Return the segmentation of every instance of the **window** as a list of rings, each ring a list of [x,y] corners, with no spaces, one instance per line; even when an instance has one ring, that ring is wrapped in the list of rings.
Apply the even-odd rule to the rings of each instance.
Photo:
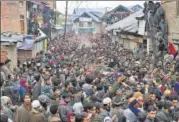
[[[179,16],[179,1],[175,1],[177,2],[176,6],[177,4],[176,8],[177,12],[177,16]]]
[[[24,19],[24,15],[20,15],[20,19],[23,20]]]
[[[24,34],[25,33],[25,29],[24,26],[25,28],[24,20],[20,20],[20,25],[21,33]]]
[[[20,25],[21,33],[24,34],[25,32],[25,28],[24,19],[24,15],[20,15]]]
[[[79,22],[79,25],[80,27],[84,27],[84,23],[83,22]]]
[[[88,27],[92,27],[92,22],[88,22]]]
[[[19,3],[22,7],[24,4],[24,2],[23,1],[19,1]]]

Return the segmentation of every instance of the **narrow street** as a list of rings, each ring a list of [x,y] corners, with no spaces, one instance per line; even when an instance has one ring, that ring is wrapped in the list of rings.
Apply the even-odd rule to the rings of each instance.
[[[1,12],[0,69],[0,122],[179,122],[179,25],[179,1],[78,1],[58,1],[54,0],[48,1],[33,0],[23,1],[12,1],[0,1]]]

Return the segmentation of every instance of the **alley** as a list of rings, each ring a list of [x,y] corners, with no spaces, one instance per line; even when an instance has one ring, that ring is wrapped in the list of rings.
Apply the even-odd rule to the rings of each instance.
[[[179,38],[178,33],[179,1],[73,1],[37,1],[32,0],[30,1],[0,1],[1,11],[1,25],[0,79],[0,122],[179,122]]]

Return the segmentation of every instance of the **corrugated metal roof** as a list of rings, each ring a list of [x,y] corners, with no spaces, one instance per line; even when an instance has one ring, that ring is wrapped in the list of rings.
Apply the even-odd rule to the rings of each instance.
[[[99,22],[103,22],[101,20],[90,12],[84,12],[84,13],[74,20],[74,21],[77,20],[77,19],[85,14],[92,18],[94,21]]]
[[[86,12],[93,20],[97,22],[101,22],[101,20],[99,20],[99,18],[94,15],[90,12]]]
[[[81,15],[71,14],[73,15],[68,15],[67,18],[67,20],[72,21],[73,21]]]
[[[1,38],[0,42],[6,42],[11,43],[15,43],[23,40],[24,36],[25,35],[20,34],[16,34],[8,32],[3,32],[5,33],[1,33]]]
[[[143,10],[143,7],[137,4],[138,5],[130,6],[129,5],[128,9],[133,12],[136,12],[140,10]]]
[[[100,12],[91,12],[91,13],[100,18],[103,17],[104,14]]]
[[[26,35],[24,40],[22,42],[18,42],[17,45],[17,49],[27,50],[31,50],[33,46],[34,43],[39,40],[43,38],[44,38],[48,37],[39,29],[38,29],[40,34],[41,35],[35,38],[34,39],[34,35]]]
[[[143,16],[144,15],[143,10],[139,10],[141,11],[138,11],[125,18],[122,20],[115,23],[111,25],[110,25],[106,28],[108,31],[114,29],[118,29],[129,32],[136,33],[138,30],[138,19],[137,21],[136,17],[141,16]]]
[[[103,14],[105,14],[106,10],[106,8],[75,8],[73,14],[81,15],[82,14],[85,12],[99,12]]]

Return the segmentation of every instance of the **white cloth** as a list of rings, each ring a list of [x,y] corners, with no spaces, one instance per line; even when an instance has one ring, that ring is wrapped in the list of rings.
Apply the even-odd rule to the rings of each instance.
[[[75,103],[73,106],[73,109],[75,114],[79,114],[83,112],[83,106],[81,102],[77,102],[79,103]]]

